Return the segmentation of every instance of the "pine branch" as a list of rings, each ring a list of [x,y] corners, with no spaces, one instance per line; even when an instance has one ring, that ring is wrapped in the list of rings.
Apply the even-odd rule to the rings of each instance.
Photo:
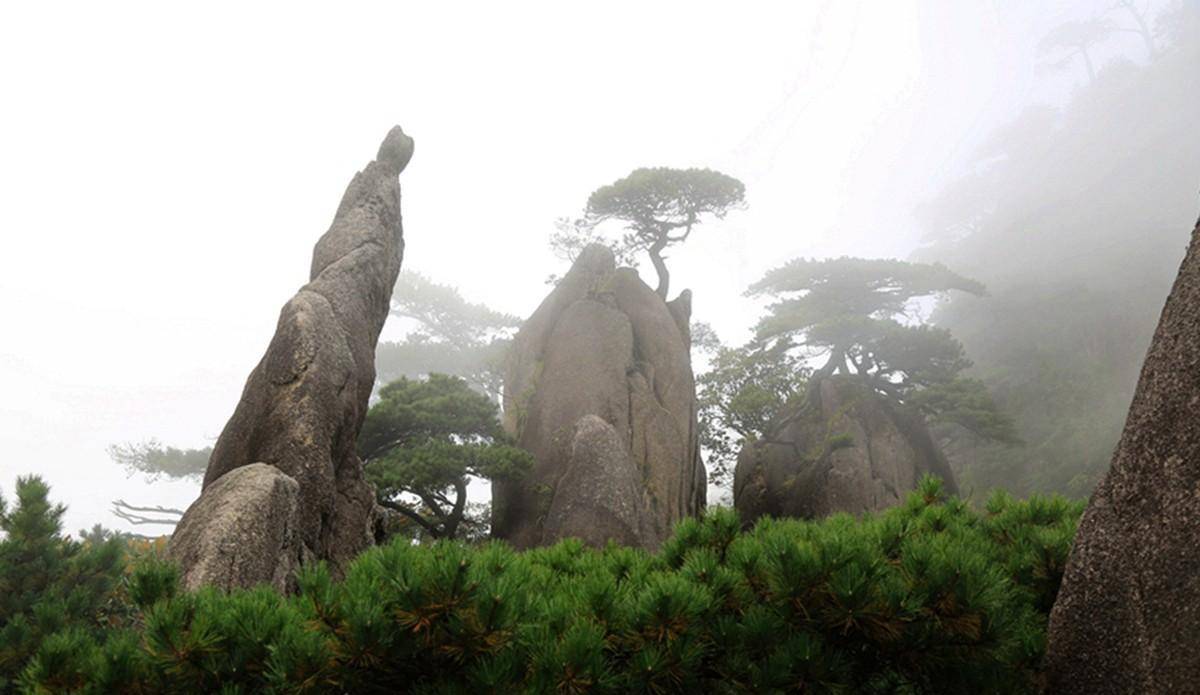
[[[441,535],[436,524],[431,523],[419,514],[403,505],[387,500],[380,500],[379,504],[390,510],[397,512],[417,523],[429,533],[433,538],[437,539]]]
[[[147,507],[140,507],[132,505],[120,499],[112,501],[113,506],[137,512],[164,513],[169,514],[173,514],[181,516],[184,514],[184,510],[173,508],[169,508],[161,506]]]

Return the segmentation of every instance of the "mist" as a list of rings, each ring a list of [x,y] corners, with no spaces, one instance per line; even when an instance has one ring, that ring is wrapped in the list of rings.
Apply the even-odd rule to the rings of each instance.
[[[67,508],[67,529],[93,526],[148,533],[111,515],[111,500],[184,508],[199,494],[199,480],[133,475],[110,458],[109,445],[152,439],[189,450],[213,445],[273,331],[280,306],[306,279],[310,253],[345,185],[388,126],[398,121],[420,144],[404,180],[405,268],[457,289],[465,300],[520,318],[529,316],[567,265],[548,245],[557,218],[579,214],[591,192],[641,166],[712,167],[745,182],[746,204],[669,252],[673,288],[693,290],[693,320],[709,324],[731,346],[749,341],[764,304],[744,292],[766,272],[793,258],[863,257],[935,261],[988,286],[986,297],[956,297],[929,307],[925,319],[952,331],[1021,434],[1021,446],[981,443],[952,430],[937,432],[963,487],[1085,495],[1108,464],[1148,341],[1198,211],[1200,91],[1193,88],[1200,56],[1182,37],[1195,20],[1193,3],[1151,2],[1140,15],[1152,30],[1149,46],[1127,11],[1091,1],[979,3],[778,3],[736,8],[714,3],[614,3],[588,8],[548,3],[460,8],[377,5],[326,13],[297,8],[216,8],[190,12],[154,5],[75,9],[7,8],[0,33],[7,99],[0,139],[7,268],[0,278],[0,301],[10,326],[0,347],[0,489],[27,472],[42,475]],[[1098,18],[1116,26],[1089,45],[1087,63],[1045,43],[1056,27]],[[383,340],[402,340],[409,328],[394,316]],[[648,283],[655,272],[643,259],[638,268]]]

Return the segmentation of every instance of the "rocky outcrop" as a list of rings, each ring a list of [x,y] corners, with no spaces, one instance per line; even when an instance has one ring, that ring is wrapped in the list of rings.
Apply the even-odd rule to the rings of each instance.
[[[1149,349],[1121,439],[1108,472],[1094,492],[1081,521],[1050,622],[1045,667],[1049,692],[1073,695],[1200,693],[1200,487],[1200,229],[1198,225]]]
[[[549,538],[579,537],[597,544],[612,540],[623,545],[640,545],[645,515],[638,483],[640,472],[631,457],[628,448],[612,425],[594,415],[584,415],[576,424],[563,474],[558,483],[557,488],[571,493],[553,495],[542,529],[543,536]]]
[[[207,585],[226,590],[266,583],[284,592],[292,588],[294,571],[304,560],[305,548],[299,537],[299,483],[276,468],[260,462],[234,469],[214,482],[190,508],[176,528],[171,539],[172,556],[184,569],[181,579],[182,588],[194,590]]]
[[[403,247],[398,176],[411,158],[414,142],[397,127],[388,132],[375,160],[351,180],[331,226],[314,247],[310,281],[283,307],[274,336],[262,360],[250,374],[236,410],[214,446],[200,499],[185,514],[181,527],[209,528],[202,533],[177,534],[170,543],[170,554],[180,561],[185,576],[225,586],[272,581],[295,560],[292,554],[264,560],[255,573],[248,571],[222,579],[208,571],[197,575],[200,564],[211,564],[197,538],[216,548],[215,531],[229,524],[212,510],[237,508],[209,499],[225,490],[229,474],[254,463],[267,464],[296,483],[297,508],[294,531],[301,556],[327,561],[337,574],[358,553],[373,543],[379,518],[372,487],[366,482],[354,446],[375,380],[374,356],[377,339],[388,314],[391,292],[401,266]]]
[[[534,468],[522,482],[493,485],[493,533],[521,548],[550,543],[565,536],[576,536],[596,546],[611,540],[656,549],[677,520],[698,512],[704,501],[704,476],[697,445],[695,387],[689,352],[690,293],[667,304],[629,268],[617,269],[610,249],[591,245],[515,336],[505,383],[505,426],[535,458]]]
[[[957,491],[953,474],[919,414],[913,413],[879,395],[853,377],[827,377],[812,386],[807,399],[782,417],[771,436],[748,444],[739,454],[734,478],[734,503],[744,523],[751,524],[760,516],[818,518],[839,512],[858,513],[878,511],[900,503],[926,472],[941,477],[951,492]]]

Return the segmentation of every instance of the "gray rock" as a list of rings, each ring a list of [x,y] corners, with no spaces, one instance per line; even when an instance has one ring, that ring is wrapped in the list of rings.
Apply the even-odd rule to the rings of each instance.
[[[283,592],[292,589],[294,571],[300,565],[305,551],[299,536],[299,484],[278,469],[262,463],[254,463],[233,470],[220,478],[207,488],[201,498],[187,510],[171,537],[168,548],[170,556],[182,566],[181,585],[187,591],[210,585],[225,590],[267,583]]]
[[[784,415],[771,437],[750,443],[739,453],[734,480],[734,503],[745,524],[752,524],[759,516],[818,518],[839,512],[857,514],[885,509],[902,501],[926,472],[942,477],[949,492],[958,492],[953,474],[920,416],[884,399],[851,377],[828,377],[813,385],[808,401]]]
[[[642,539],[641,524],[645,515],[637,482],[640,476],[626,445],[611,425],[595,415],[584,415],[576,424],[565,469],[558,483],[558,489],[570,490],[572,494],[561,494],[553,496],[543,528],[543,535],[552,538],[576,537],[593,546],[601,547],[611,540],[624,545],[638,545]]]
[[[1124,693],[1167,694],[1200,693],[1200,482],[1200,229],[1198,225],[1147,354],[1124,430],[1107,474],[1096,488],[1081,521],[1050,622],[1045,667],[1049,693],[1101,695]]]
[[[522,327],[514,340],[504,388],[506,427],[536,459],[532,473],[519,483],[496,483],[493,487],[493,533],[521,548],[550,543],[587,526],[571,516],[579,509],[580,519],[601,517],[598,505],[608,504],[608,513],[638,535],[627,543],[655,549],[668,534],[675,522],[702,509],[705,492],[696,486],[704,477],[697,444],[695,389],[689,351],[690,294],[668,305],[629,268],[617,269],[611,251],[601,245],[586,248],[569,272]],[[581,452],[577,437],[595,428],[580,429],[589,415],[607,423],[625,451],[633,467],[618,464],[609,454]],[[633,479],[607,482],[606,502],[570,482],[584,475],[573,470],[574,461],[605,461],[609,471],[630,470]],[[619,496],[633,490],[637,525],[629,520],[627,501]],[[602,438],[590,435],[579,441],[599,442]]]
[[[413,141],[397,126],[388,133],[376,158],[350,182],[331,226],[315,245],[309,281],[282,309],[276,331],[264,357],[250,375],[236,409],[214,447],[198,504],[204,504],[210,489],[229,472],[258,461],[278,469],[298,483],[299,509],[296,532],[307,555],[327,562],[338,575],[351,559],[374,542],[381,517],[354,448],[375,379],[374,358],[376,342],[388,314],[391,292],[400,269],[403,246],[398,176],[412,156]],[[186,574],[200,556],[180,550]],[[274,572],[247,580],[268,581]]]

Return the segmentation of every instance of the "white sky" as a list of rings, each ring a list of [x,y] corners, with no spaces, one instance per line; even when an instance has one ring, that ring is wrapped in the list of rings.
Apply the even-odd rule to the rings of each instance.
[[[797,255],[906,256],[918,237],[909,212],[965,166],[976,143],[1031,101],[1060,102],[1083,77],[1082,69],[1052,74],[1037,69],[1036,41],[1057,23],[1102,12],[1109,0],[970,0],[797,2],[607,2],[284,3],[7,3],[0,11],[0,260],[0,488],[8,493],[17,474],[38,472],[68,506],[68,530],[99,523],[125,529],[108,511],[110,499],[187,506],[198,486],[128,479],[103,451],[107,444],[155,437],[180,447],[211,444],[232,412],[246,377],[268,343],[280,307],[306,279],[312,245],[329,223],[347,181],[370,159],[387,128],[399,122],[418,144],[403,181],[406,265],[499,309],[527,316],[546,292],[544,278],[562,269],[545,246],[555,217],[577,213],[590,191],[641,166],[711,166],[745,181],[749,209],[703,228],[671,258],[673,292],[693,288],[696,319],[710,321],[727,340],[743,339],[758,310],[739,295],[763,271]],[[1115,48],[1141,60],[1134,36]]]

